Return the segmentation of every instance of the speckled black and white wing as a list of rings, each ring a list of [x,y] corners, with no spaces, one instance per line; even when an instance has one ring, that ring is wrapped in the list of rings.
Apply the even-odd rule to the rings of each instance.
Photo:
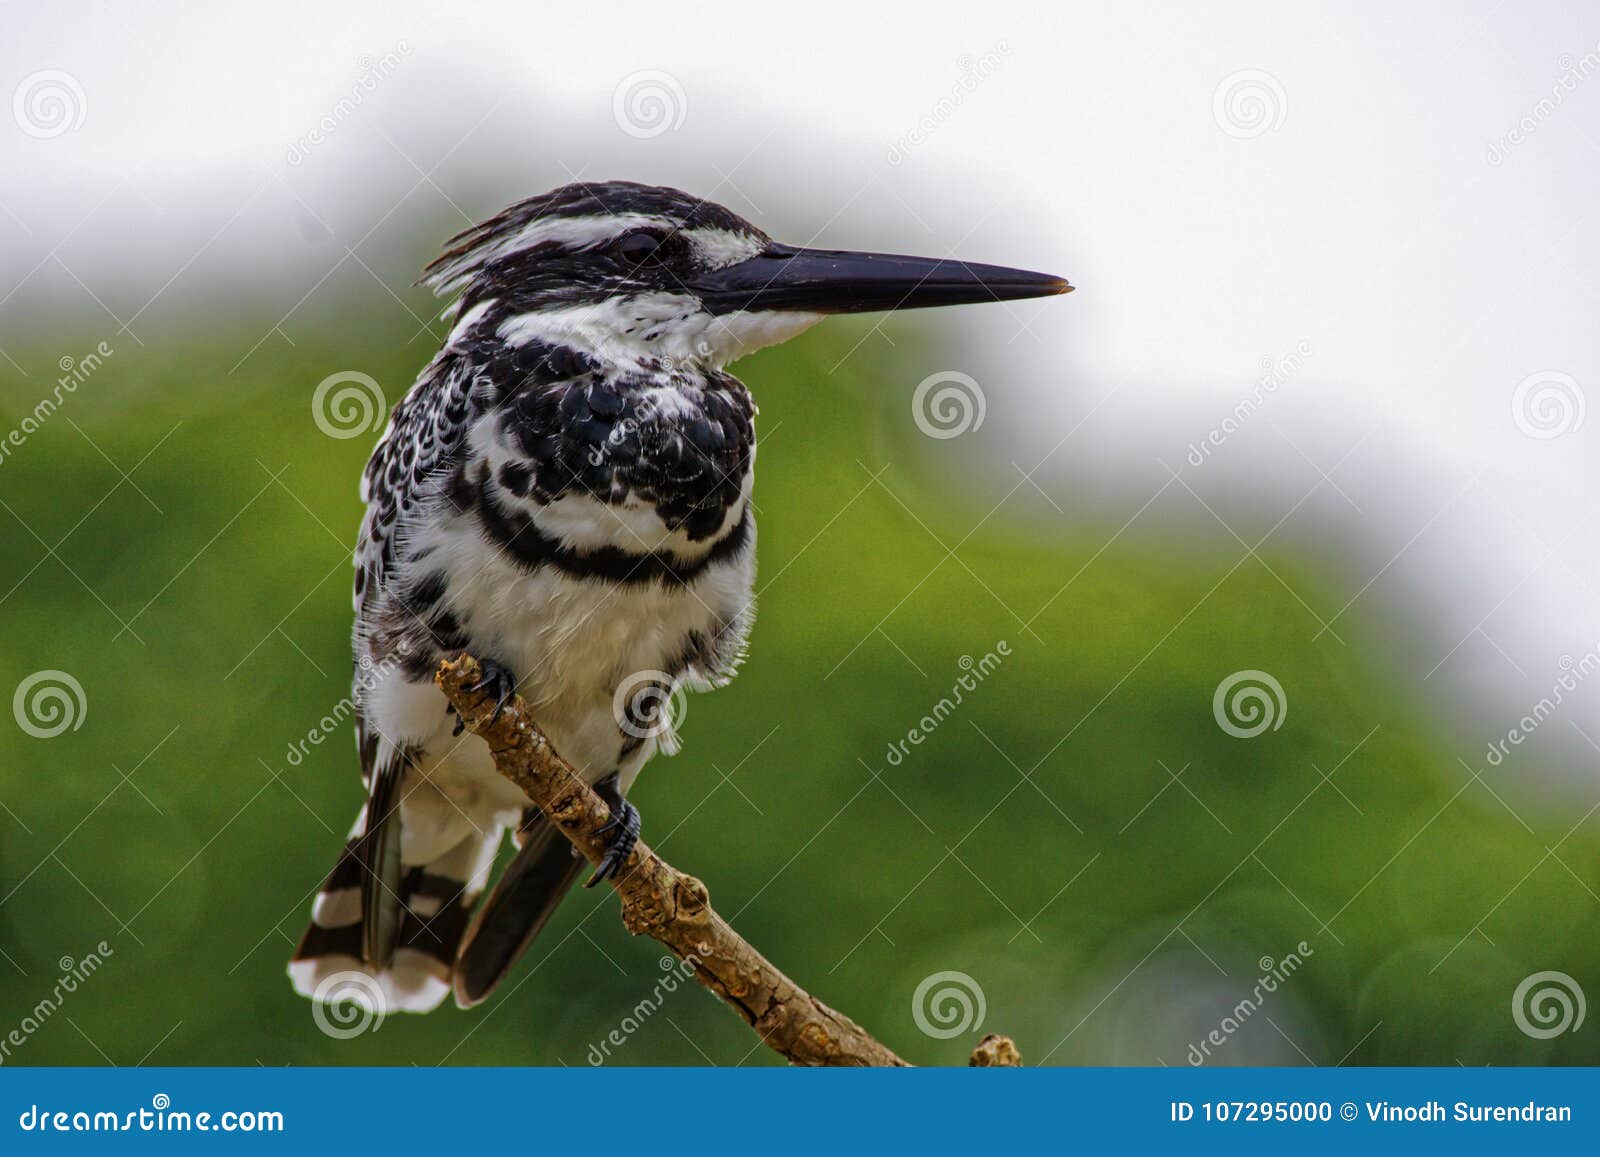
[[[354,555],[355,652],[354,717],[361,775],[369,796],[338,864],[319,895],[312,922],[296,956],[300,984],[311,987],[331,969],[362,959],[386,966],[399,949],[407,949],[424,964],[397,970],[387,982],[430,995],[438,990],[437,974],[455,947],[443,933],[458,935],[465,925],[461,872],[402,870],[399,823],[392,822],[402,802],[400,784],[414,751],[401,738],[383,735],[366,700],[388,666],[408,659],[392,645],[397,636],[381,629],[383,618],[405,613],[399,579],[405,543],[423,514],[427,497],[448,474],[465,448],[470,424],[487,403],[474,359],[447,344],[397,406],[363,473],[360,492],[367,505]],[[417,920],[418,898],[431,894],[446,919]]]
[[[408,519],[417,516],[424,496],[455,463],[465,446],[470,425],[488,401],[477,363],[448,347],[426,369],[405,397],[394,408],[386,429],[364,469],[359,492],[367,506],[355,553],[354,603],[359,634],[394,574],[398,545]]]

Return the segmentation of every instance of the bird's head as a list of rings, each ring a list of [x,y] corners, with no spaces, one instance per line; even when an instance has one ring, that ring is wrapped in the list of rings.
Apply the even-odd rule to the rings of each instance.
[[[442,296],[454,296],[457,331],[491,323],[499,339],[516,346],[534,340],[569,346],[608,362],[685,361],[717,367],[762,347],[788,339],[828,315],[1028,298],[1069,292],[1066,280],[1043,274],[955,260],[796,247],[774,241],[758,228],[720,205],[668,188],[615,181],[568,185],[512,206],[490,220],[459,234],[425,272],[424,282]]]

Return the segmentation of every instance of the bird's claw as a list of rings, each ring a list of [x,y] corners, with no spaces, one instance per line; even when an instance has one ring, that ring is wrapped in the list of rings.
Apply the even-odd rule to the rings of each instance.
[[[482,678],[464,689],[471,693],[488,690],[494,694],[496,702],[495,711],[484,726],[493,726],[500,718],[507,703],[516,693],[518,680],[509,668],[494,660],[486,659],[481,661]],[[460,725],[454,733],[460,734]]]
[[[595,785],[595,790],[606,802],[610,810],[610,818],[595,833],[600,836],[614,835],[607,851],[584,887],[590,888],[617,875],[625,864],[638,842],[641,826],[640,812],[621,795],[618,774],[613,773]]]

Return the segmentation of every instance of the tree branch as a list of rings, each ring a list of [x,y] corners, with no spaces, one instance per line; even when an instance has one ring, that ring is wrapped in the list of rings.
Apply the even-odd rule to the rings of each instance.
[[[902,1066],[907,1063],[849,1019],[803,990],[738,934],[712,907],[704,884],[666,863],[641,840],[611,882],[621,901],[623,922],[631,933],[650,935],[691,966],[697,980],[731,1007],[758,1033],[762,1042],[796,1065]],[[521,697],[512,697],[496,720],[494,695],[468,689],[482,677],[481,665],[465,655],[442,663],[435,679],[468,729],[488,742],[497,770],[523,791],[590,862],[598,864],[610,845],[600,830],[610,817],[608,806],[555,750],[533,722]],[[1020,1064],[1009,1038],[987,1037],[973,1053],[972,1065]]]

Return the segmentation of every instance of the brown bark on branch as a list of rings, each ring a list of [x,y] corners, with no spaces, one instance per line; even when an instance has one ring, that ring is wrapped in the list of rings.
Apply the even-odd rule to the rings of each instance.
[[[663,861],[641,840],[611,882],[621,901],[623,922],[632,933],[649,935],[691,965],[696,979],[731,1007],[758,1033],[762,1042],[796,1065],[902,1066],[907,1063],[849,1019],[807,993],[748,943],[712,908],[705,885]],[[609,837],[599,832],[611,815],[606,804],[556,751],[532,721],[521,698],[513,696],[493,723],[496,703],[492,692],[468,690],[483,676],[477,660],[465,655],[441,664],[436,679],[467,728],[487,741],[498,771],[519,787],[591,863],[598,864],[609,846]],[[973,1052],[973,1065],[1017,1064],[1016,1051],[1008,1038],[989,1037]],[[1007,1048],[990,1045],[999,1039]]]

